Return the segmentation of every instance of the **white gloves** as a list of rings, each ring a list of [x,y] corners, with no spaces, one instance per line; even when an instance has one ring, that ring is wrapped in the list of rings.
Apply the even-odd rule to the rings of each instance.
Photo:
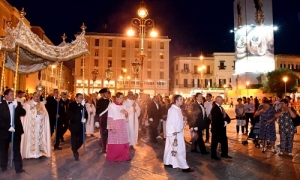
[[[11,104],[13,104],[16,108],[18,104],[16,100],[15,100],[11,102],[13,103]]]
[[[82,123],[86,123],[86,119],[85,118],[81,120]]]
[[[194,131],[198,131],[198,127],[194,127],[194,129],[193,127]]]
[[[226,127],[228,123],[226,122],[228,121],[224,121],[224,127]]]
[[[15,129],[12,127],[10,127],[8,131],[13,132],[15,132]]]
[[[148,120],[152,122],[154,120],[151,118]]]
[[[95,125],[98,129],[100,127],[99,122],[95,122]]]
[[[86,105],[85,104],[85,100],[83,99],[81,103],[82,106]]]

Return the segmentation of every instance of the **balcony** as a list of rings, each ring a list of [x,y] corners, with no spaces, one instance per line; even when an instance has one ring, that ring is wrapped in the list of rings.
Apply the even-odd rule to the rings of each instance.
[[[191,73],[190,69],[182,69],[181,72],[183,74],[187,74]]]
[[[193,84],[177,84],[179,85],[175,85],[175,87],[180,88],[192,88],[193,86]]]
[[[219,70],[225,70],[226,68],[226,66],[218,66],[219,68]]]
[[[213,71],[209,71],[211,72],[204,72],[204,75],[208,76],[212,76],[213,75]]]

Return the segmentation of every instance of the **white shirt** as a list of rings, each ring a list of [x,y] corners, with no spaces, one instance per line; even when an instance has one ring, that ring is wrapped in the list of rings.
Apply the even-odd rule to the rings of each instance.
[[[158,110],[159,108],[159,107],[158,103],[154,102],[157,108]]]
[[[202,110],[203,118],[205,117],[205,112],[204,107],[201,105],[202,104],[197,101],[198,105],[200,106]]]
[[[20,98],[18,97],[17,96],[16,101],[21,103],[22,107],[24,104],[25,98],[24,97]]]
[[[213,101],[207,101],[204,103],[204,107],[206,111],[207,116],[209,116],[212,108],[212,105]]]

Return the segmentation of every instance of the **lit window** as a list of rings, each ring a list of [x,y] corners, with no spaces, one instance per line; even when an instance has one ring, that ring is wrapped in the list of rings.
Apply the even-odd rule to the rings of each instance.
[[[160,55],[160,59],[164,59],[164,53],[161,52]]]

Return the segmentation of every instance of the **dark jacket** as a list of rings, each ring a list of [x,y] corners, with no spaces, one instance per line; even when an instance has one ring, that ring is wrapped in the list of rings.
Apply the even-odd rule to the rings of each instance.
[[[64,101],[61,97],[59,104],[59,113],[60,119],[64,120],[69,118],[69,107],[70,101],[71,100],[67,99]]]
[[[11,118],[11,117],[8,105],[6,101],[2,101],[2,102],[0,105],[0,138],[2,139],[6,139],[10,137],[11,132],[8,131],[11,126],[10,124]],[[15,134],[14,134],[16,138],[20,138],[23,133],[24,133],[22,124],[20,118],[21,116],[25,116],[26,115],[26,111],[23,108],[20,102],[18,102],[18,104],[16,108],[15,109],[15,116],[14,120],[15,128]]]
[[[163,112],[162,108],[160,104],[158,104],[159,108],[160,109],[157,109],[156,104],[154,102],[150,102],[148,105],[147,109],[148,115],[148,119],[152,118],[154,120],[151,122],[150,120],[150,123],[155,123],[159,123],[160,119],[162,119],[162,112]]]
[[[193,102],[195,103],[192,103],[189,111],[190,125],[190,127],[198,127],[200,129],[204,129],[209,125],[210,121],[208,119],[203,105],[199,105],[198,102]],[[201,107],[199,106],[202,106],[204,110],[204,115],[203,117],[203,112]]]
[[[57,102],[55,98],[53,97],[55,96],[48,96],[46,100],[47,102],[45,106],[48,112],[50,120],[54,120],[56,119],[57,111]]]
[[[69,128],[71,132],[75,132],[82,131],[83,127],[82,120],[82,109],[84,108],[84,118],[86,119],[88,118],[88,114],[86,110],[79,102],[79,104],[75,101],[71,103],[70,104],[69,108],[70,114],[70,124]]]
[[[227,123],[230,123],[230,119],[226,113],[226,118],[223,117],[223,114],[219,106],[216,103],[216,105],[212,107],[211,113],[212,119],[211,132],[216,134],[218,137],[218,135],[223,136],[225,135],[226,137],[226,127],[224,127],[224,121],[227,121]]]
[[[110,99],[102,98],[101,99],[100,98],[96,104],[97,105],[96,108],[96,116],[94,116],[98,118],[97,122],[98,121],[99,122],[101,127],[106,128],[107,126],[107,117],[108,113],[107,109],[110,103]],[[99,115],[101,114],[102,114],[100,118]],[[106,113],[103,113],[104,112]],[[95,119],[96,121],[96,118]]]

